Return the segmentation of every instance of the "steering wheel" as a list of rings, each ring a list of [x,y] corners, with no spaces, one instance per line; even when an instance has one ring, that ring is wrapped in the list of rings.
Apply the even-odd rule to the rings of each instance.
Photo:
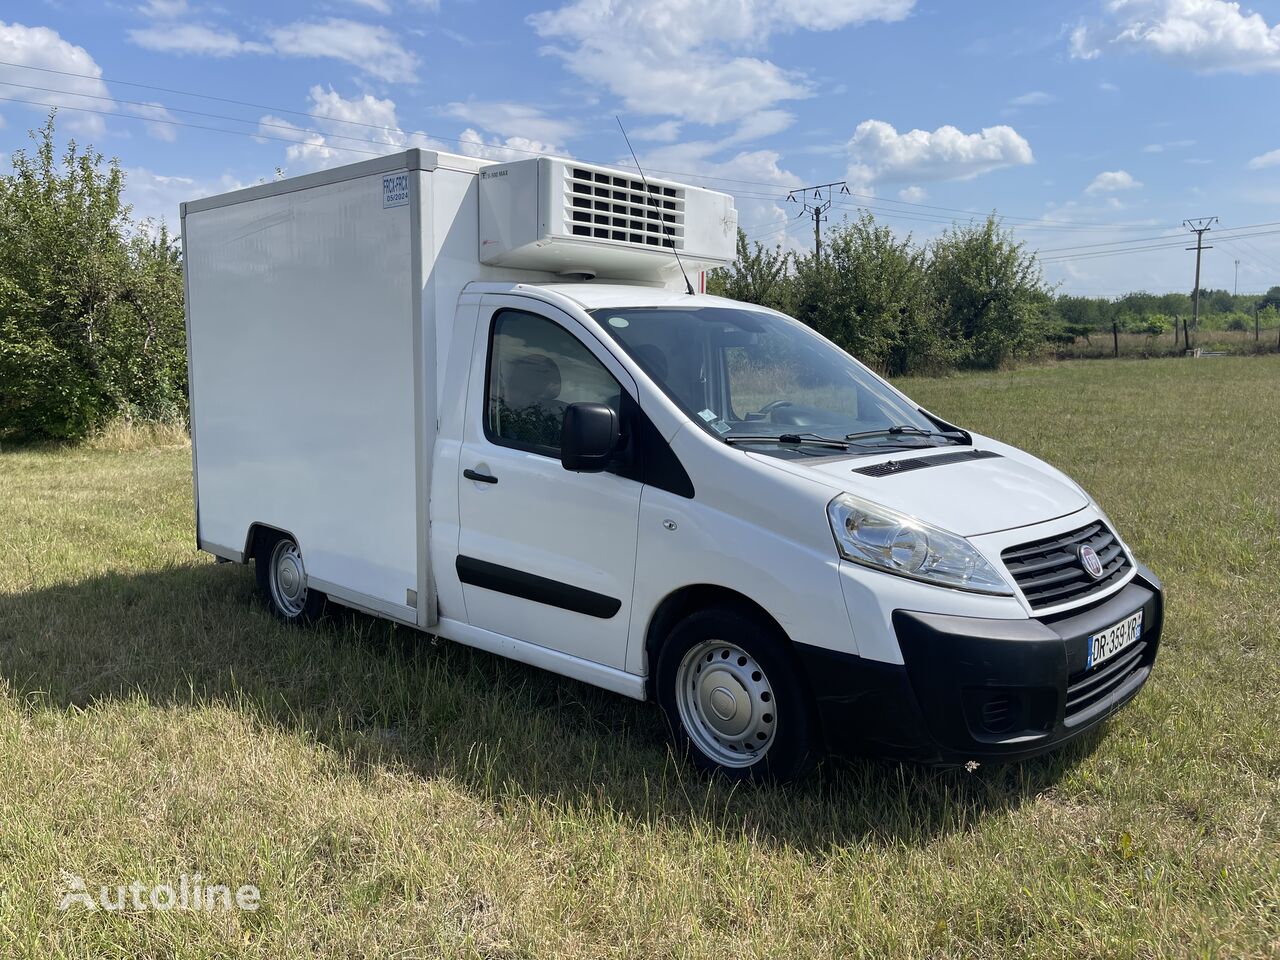
[[[766,414],[771,412],[776,409],[783,407],[792,406],[793,402],[789,400],[776,400],[764,405],[758,412],[760,414]]]

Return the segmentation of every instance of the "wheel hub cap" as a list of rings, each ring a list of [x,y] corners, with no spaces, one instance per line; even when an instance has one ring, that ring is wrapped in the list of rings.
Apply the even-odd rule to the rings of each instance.
[[[307,592],[305,570],[296,544],[289,540],[281,540],[274,547],[271,560],[271,575],[270,582],[273,599],[284,614],[291,617],[299,615],[305,607]]]
[[[690,738],[703,753],[724,767],[745,767],[756,763],[772,743],[775,726],[772,690],[759,664],[743,649],[729,642],[714,640],[698,644],[684,656],[677,673],[677,704],[684,727]]]

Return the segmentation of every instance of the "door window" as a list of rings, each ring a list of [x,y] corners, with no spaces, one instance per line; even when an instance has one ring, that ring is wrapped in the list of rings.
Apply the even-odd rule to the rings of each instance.
[[[492,325],[485,407],[485,432],[490,442],[559,457],[561,428],[565,409],[574,402],[601,402],[620,411],[621,386],[596,357],[569,331],[545,317],[509,309],[496,314]]]

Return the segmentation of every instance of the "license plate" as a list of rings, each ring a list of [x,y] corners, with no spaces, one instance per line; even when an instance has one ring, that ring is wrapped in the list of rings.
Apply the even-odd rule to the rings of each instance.
[[[1142,631],[1143,611],[1139,610],[1124,620],[1096,634],[1089,637],[1086,669],[1091,668],[1109,659],[1139,639]]]

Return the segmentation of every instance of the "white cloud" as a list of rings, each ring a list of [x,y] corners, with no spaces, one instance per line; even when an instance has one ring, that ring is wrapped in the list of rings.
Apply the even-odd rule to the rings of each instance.
[[[637,128],[629,132],[632,138],[637,140],[667,143],[676,141],[680,136],[682,125],[679,121],[670,120],[651,125]]]
[[[1119,88],[1115,83],[1108,81],[1103,81],[1098,84],[1098,89],[1103,92],[1118,92]]]
[[[308,111],[317,118],[310,128],[304,128],[282,118],[266,115],[259,122],[259,133],[269,137],[296,140],[286,148],[286,162],[292,166],[291,172],[305,172],[361,159],[361,154],[370,152],[391,153],[408,147],[412,138],[399,127],[394,100],[380,99],[368,94],[347,99],[332,89],[316,85],[310,89]]]
[[[363,7],[377,13],[384,15],[390,14],[392,9],[390,3],[385,0],[347,0],[352,4]]]
[[[350,63],[373,77],[389,82],[410,82],[416,79],[418,58],[403,46],[395,33],[385,27],[339,18],[329,18],[322,21],[297,22],[270,29],[268,33],[269,42],[243,39],[234,32],[196,23],[166,23],[128,31],[131,42],[148,49],[169,53],[208,56],[220,58],[252,53],[259,54],[277,53],[284,56],[330,58]]]
[[[1255,157],[1250,160],[1247,165],[1248,169],[1255,170],[1264,169],[1276,166],[1280,166],[1280,149],[1276,149]]]
[[[927,199],[928,195],[927,191],[923,188],[914,184],[899,191],[898,195],[901,200],[912,203],[920,203]]]
[[[141,47],[159,52],[208,56],[220,58],[249,53],[265,54],[271,52],[270,46],[262,43],[243,40],[234,33],[198,24],[165,24],[157,26],[127,31],[130,41]]]
[[[569,70],[622,98],[628,112],[664,115],[712,125],[735,121],[783,101],[811,95],[811,85],[804,75],[750,54],[760,52],[772,35],[800,30],[827,31],[872,20],[893,21],[904,19],[913,8],[915,0],[639,0],[624,5],[607,0],[572,0],[558,9],[532,15],[528,20],[540,35],[562,46],[550,46],[546,51],[561,56]]]
[[[1280,69],[1280,25],[1269,25],[1261,14],[1243,9],[1240,3],[1229,0],[1110,0],[1106,9],[1112,20],[1109,39],[1114,44],[1144,50],[1182,65],[1206,72],[1232,72],[1248,74]],[[1075,39],[1073,33],[1072,50],[1075,56]]]
[[[557,146],[518,136],[504,137],[486,137],[472,128],[467,128],[460,133],[459,142],[441,143],[435,139],[424,135],[423,146],[448,152],[458,153],[483,159],[506,161],[522,159],[541,154],[558,154],[562,156],[571,156]]]
[[[1100,172],[1085,189],[1085,193],[1092,195],[1104,193],[1112,193],[1134,189],[1142,187],[1142,183],[1133,178],[1127,171],[1118,170]]]
[[[1044,105],[1055,102],[1056,97],[1044,91],[1032,91],[1014,98],[1010,101],[1010,105],[1016,107],[1023,107]]]
[[[1166,142],[1149,144],[1143,147],[1143,152],[1158,154],[1170,150],[1187,148],[1196,144],[1195,139],[1182,139]]]
[[[187,0],[148,0],[137,8],[138,12],[148,17],[168,19],[184,15],[189,11]]]
[[[173,227],[179,223],[179,204],[186,201],[239,189],[245,184],[229,176],[207,181],[180,176],[161,175],[143,167],[132,167],[124,170],[124,199],[133,206],[134,217],[138,220],[162,221]]]
[[[1093,38],[1092,33],[1086,25],[1080,24],[1071,31],[1069,44],[1070,56],[1074,59],[1091,60],[1100,56],[1101,52],[1098,48]]]
[[[130,111],[136,115],[151,118],[145,125],[149,135],[156,139],[167,142],[174,142],[177,137],[177,127],[174,122],[175,118],[163,104],[156,102],[148,102],[144,104],[130,106]]]
[[[40,104],[35,108],[43,112],[53,105],[59,105],[61,110],[60,125],[65,122],[68,129],[93,135],[101,134],[105,128],[103,117],[78,111],[76,107],[99,111],[112,111],[113,105],[108,101],[91,98],[108,96],[108,89],[100,78],[102,71],[91,55],[82,47],[69,43],[53,30],[45,27],[28,27],[21,24],[0,22],[0,62],[0,81],[33,84],[31,72],[20,67],[38,67],[71,75],[58,77],[58,93],[23,90],[20,98]]]
[[[505,137],[518,138],[550,144],[559,144],[574,133],[574,125],[567,121],[546,116],[540,109],[523,104],[508,102],[480,101],[452,102],[443,109],[446,114]]]
[[[330,18],[323,21],[295,23],[268,31],[276,51],[287,56],[333,58],[352,64],[370,75],[388,82],[410,82],[416,79],[417,57],[402,46],[398,37],[386,27],[337,18]]]
[[[885,182],[921,182],[949,180],[967,180],[1003,167],[1032,164],[1034,159],[1029,143],[1011,127],[1004,125],[986,128],[977,133],[966,134],[953,126],[945,125],[932,132],[916,129],[902,134],[885,121],[868,120],[859,124],[847,146],[850,160],[849,179],[863,185]]]
[[[308,172],[358,160],[370,153],[390,153],[416,147],[497,160],[512,160],[538,154],[566,154],[561,146],[518,134],[487,136],[473,128],[464,129],[456,142],[433,137],[422,131],[407,132],[400,126],[394,101],[368,95],[345,98],[331,88],[316,86],[309,91],[308,112],[317,117],[309,127],[302,127],[288,120],[269,115],[260,118],[258,132],[261,136],[294,141],[286,149],[285,159],[289,174]],[[524,112],[518,104],[507,104],[513,117]]]

